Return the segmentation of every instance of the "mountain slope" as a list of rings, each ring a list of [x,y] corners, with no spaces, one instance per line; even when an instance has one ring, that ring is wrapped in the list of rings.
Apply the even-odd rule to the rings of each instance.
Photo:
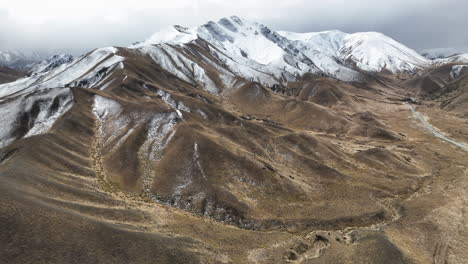
[[[468,52],[468,49],[458,48],[436,48],[434,49],[427,49],[420,52],[420,54],[429,59],[441,59],[457,55],[463,54]]]
[[[279,80],[285,74],[292,76],[302,75],[308,73],[323,74],[344,81],[364,81],[366,76],[363,72],[379,73],[385,71],[395,74],[407,74],[412,75],[425,68],[430,66],[430,61],[409,48],[382,34],[373,32],[349,34],[337,31],[309,33],[276,32],[261,24],[244,20],[234,16],[189,29],[178,26],[156,33],[145,41],[132,46],[134,48],[147,48],[152,45],[159,46],[169,45],[182,48],[194,43],[201,41],[208,43],[222,53],[222,57],[229,57],[223,60],[232,60],[241,66],[233,65],[231,70],[236,71],[245,78],[252,78],[252,72],[243,72],[242,67],[247,66],[251,68],[260,69],[264,73],[272,75]],[[265,81],[260,77],[256,77],[260,80]]]
[[[372,32],[366,32],[349,34],[338,31],[327,31],[315,33],[303,33],[279,32],[285,37],[296,41],[300,45],[309,50],[326,54],[339,60],[355,66],[364,71],[375,72],[388,71],[394,74],[401,73],[414,73],[428,66],[431,62],[414,51],[390,38],[380,33]]]
[[[441,65],[450,63],[467,64],[468,64],[468,54],[461,54],[457,55],[454,55],[446,58],[436,59],[435,58],[434,62],[436,65]]]
[[[267,27],[261,24],[244,20],[234,16],[229,18],[224,18],[216,22],[210,22],[202,26],[189,29],[178,26],[171,30],[157,33],[144,42],[135,46],[138,47],[153,44],[168,43],[178,45],[187,44],[197,39],[200,39],[209,43],[225,54],[231,59],[244,65],[255,68],[259,68],[266,73],[281,78],[281,74],[296,75],[302,75],[305,73],[324,73],[344,81],[360,81],[363,77],[361,74],[340,64],[338,61],[323,54],[317,54],[313,56],[308,56],[290,40],[273,31]],[[250,74],[237,70],[245,77],[249,78]],[[236,69],[240,67],[235,66]]]
[[[14,96],[20,94],[24,94],[31,91],[36,91],[44,89],[68,86],[76,86],[78,82],[82,82],[81,85],[86,86],[91,86],[101,80],[104,75],[105,71],[113,67],[122,67],[118,64],[124,58],[114,55],[117,50],[116,48],[101,48],[93,51],[80,57],[61,64],[54,65],[50,71],[45,71],[39,72],[29,77],[18,80],[17,82],[5,84],[0,86],[0,96],[4,97]]]

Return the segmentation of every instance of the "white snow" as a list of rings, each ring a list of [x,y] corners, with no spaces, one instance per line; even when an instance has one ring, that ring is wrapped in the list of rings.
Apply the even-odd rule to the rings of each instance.
[[[28,72],[32,74],[44,73],[45,72],[50,71],[60,66],[60,65],[72,62],[75,58],[71,55],[67,54],[57,54],[47,58],[47,59],[27,66],[28,68]]]
[[[430,61],[407,47],[380,33],[369,32],[350,34],[339,31],[329,31],[310,33],[276,32],[259,23],[247,21],[233,16],[215,22],[211,21],[198,27],[188,28],[177,26],[155,34],[144,42],[130,47],[148,54],[158,63],[170,72],[182,79],[192,84],[199,84],[211,93],[220,93],[219,89],[206,73],[206,63],[220,72],[220,77],[225,87],[230,87],[237,76],[269,86],[295,80],[306,73],[322,73],[343,81],[363,81],[363,75],[358,70],[373,72],[380,72],[386,70],[393,73],[413,73],[430,65]],[[200,58],[196,61],[185,53],[192,52],[188,44],[197,39],[208,43],[207,49],[216,60],[199,53],[195,54]]]
[[[66,88],[58,88],[54,89],[49,89],[25,96],[18,96],[11,100],[5,101],[0,103],[0,122],[2,125],[0,129],[0,148],[8,145],[20,137],[24,138],[45,133],[53,126],[57,119],[69,110],[73,103],[73,96],[70,90]],[[52,108],[55,100],[58,104],[58,109]],[[20,133],[20,128],[26,126],[24,134]],[[36,118],[30,111],[38,111]]]
[[[173,99],[170,93],[167,92],[163,90],[159,89],[157,92],[158,95],[161,96],[161,99],[176,112],[179,117],[179,118],[183,118],[183,114],[182,114],[181,110],[187,112],[191,112],[191,109],[184,104],[183,102],[179,102]]]
[[[382,34],[374,32],[365,32],[350,34],[339,31],[328,31],[308,33],[276,32],[261,24],[245,20],[232,16],[215,22],[211,21],[201,26],[190,28],[175,26],[155,34],[142,43],[134,44],[131,48],[148,55],[164,69],[192,85],[198,85],[212,94],[220,94],[224,89],[238,86],[247,80],[257,82],[270,87],[274,85],[296,80],[301,76],[307,73],[324,74],[343,81],[362,81],[364,76],[361,71],[375,72],[388,71],[394,73],[415,73],[419,70],[434,64],[451,63],[468,63],[468,53],[432,61],[420,55],[409,48]],[[110,75],[118,69],[124,69],[124,58],[118,55],[118,48],[108,47],[95,50],[78,58],[73,59],[65,55],[56,55],[43,64],[37,64],[34,75],[14,82],[0,85],[0,98],[4,99],[38,90],[63,86],[93,88],[97,87],[106,88],[110,83]],[[179,113],[191,110],[171,101],[171,97],[161,96]],[[204,53],[193,48],[194,42],[201,43],[198,48],[204,48]],[[12,55],[4,54],[5,58]]]
[[[459,55],[464,53],[468,53],[468,48],[435,48],[433,49],[427,49],[420,52],[420,54],[424,56],[429,59],[440,59],[447,58],[452,56]]]
[[[360,81],[361,74],[341,64],[337,54],[344,37],[345,33],[338,31],[325,31],[327,32],[311,33],[306,33],[278,32],[282,35],[294,41],[294,42],[305,55],[309,57],[318,68],[323,72],[338,79],[345,81]]]
[[[93,111],[98,119],[99,118],[102,121],[106,119],[110,116],[116,116],[120,114],[123,110],[123,109],[119,103],[109,98],[97,95],[94,97]]]
[[[114,55],[109,58],[103,60],[96,64],[95,68],[90,71],[86,74],[76,79],[75,81],[68,83],[70,87],[78,87],[91,88],[97,86],[105,80],[111,75],[107,73],[112,72],[114,68],[120,67],[122,70],[122,63],[124,59],[123,57]]]
[[[136,127],[142,124],[146,125],[147,134],[146,139],[140,148],[139,152],[144,153],[146,157],[151,160],[157,160],[163,149],[168,143],[173,135],[171,133],[178,121],[178,116],[175,112],[165,113],[132,112],[128,113],[123,111],[121,104],[110,98],[96,95],[94,100],[93,111],[99,121],[98,132],[102,139],[103,146],[111,145],[110,153],[121,146],[130,135],[134,132]]]
[[[137,124],[131,115],[125,115],[123,111],[123,107],[116,101],[110,98],[97,95],[94,97],[93,111],[98,121],[98,137],[101,138],[103,146],[111,145],[112,146],[109,152],[111,152],[120,147],[131,134],[133,131],[133,126]]]
[[[430,61],[411,49],[380,33],[374,32],[364,32],[349,34],[339,31],[328,31],[313,33],[300,33],[286,32],[282,31],[280,34],[295,41],[307,51],[306,54],[312,58],[317,57],[309,51],[313,51],[321,55],[326,58],[324,55],[344,63],[351,61],[355,63],[357,67],[363,70],[371,72],[379,72],[383,70],[387,70],[393,73],[412,72],[430,65]],[[312,59],[322,71],[331,74],[337,70],[335,65],[323,64],[324,59],[320,60],[316,60]],[[346,76],[354,74],[348,70]]]
[[[156,33],[143,42],[131,46],[131,48],[139,48],[151,44],[163,44],[161,43],[170,44],[179,44],[188,43],[193,40],[197,39],[196,32],[191,31],[194,29],[189,29],[178,26],[173,26],[161,31]]]
[[[338,57],[339,53],[338,52],[341,47],[343,43],[344,39],[348,34],[337,30],[331,30],[333,31],[328,31],[305,33],[299,33],[283,31],[278,31],[279,34],[291,40],[296,41],[302,44],[309,49],[315,50],[333,57]]]
[[[172,137],[174,133],[168,134],[171,132],[175,131],[174,128],[177,123],[177,115],[173,112],[171,113],[161,113],[153,116],[148,125],[147,139],[141,148],[144,150],[147,150],[149,160],[158,160],[164,147],[168,144]]]
[[[457,55],[446,58],[438,59],[433,60],[434,64],[439,65],[441,65],[451,63],[468,64],[468,54],[459,54],[461,55]]]
[[[455,65],[451,67],[453,68],[452,69],[450,73],[451,77],[454,79],[458,78],[460,76],[461,72],[462,71],[464,67],[468,67],[468,65]]]
[[[94,51],[66,63],[61,64],[49,71],[41,73],[34,74],[31,76],[13,82],[0,85],[0,98],[3,97],[21,94],[25,94],[29,92],[44,89],[59,87],[63,87],[72,83],[77,84],[81,81],[86,80],[86,87],[92,87],[105,75],[99,75],[98,72],[103,69],[114,65],[123,61],[123,57],[116,55],[117,49],[113,47],[95,49]]]
[[[28,64],[34,63],[40,61],[45,58],[44,57],[44,56],[36,52],[28,52],[16,50],[0,50],[0,65],[1,65],[13,68],[22,69],[20,70],[27,69]]]
[[[274,85],[284,78],[292,79],[296,76],[308,72],[317,72],[315,66],[302,54],[297,54],[288,41],[275,32],[270,30],[261,24],[243,21],[236,17],[222,19],[216,23],[211,21],[202,26],[184,30],[176,34],[167,34],[161,37],[161,33],[154,34],[159,38],[152,37],[143,43],[132,46],[150,55],[153,59],[167,70],[189,83],[198,83],[211,93],[219,93],[219,88],[208,76],[203,66],[179,50],[186,48],[187,39],[179,36],[189,34],[191,39],[199,38],[209,43],[210,52],[218,61],[213,61],[202,54],[197,54],[208,64],[214,67],[221,73],[220,77],[226,87],[235,79],[233,73],[248,80],[257,81],[267,85]]]
[[[200,162],[200,154],[198,144],[197,142],[194,142],[193,151],[193,155],[192,160],[198,168],[200,172],[201,173],[204,180],[207,180],[207,177]]]
[[[123,61],[123,57],[115,55],[117,49],[113,47],[109,47],[105,48],[96,49],[88,55],[85,55],[78,60],[63,71],[57,74],[52,76],[42,83],[42,85],[56,87],[62,86],[78,80],[79,78],[82,79],[88,78],[96,74],[96,72],[105,67],[108,67],[116,63]]]
[[[211,21],[204,25],[198,28],[198,33],[203,39],[207,40],[211,43],[216,43],[216,46],[222,47],[224,50],[229,51],[237,56],[241,56],[249,58],[261,64],[266,65],[282,59],[285,54],[285,51],[275,43],[265,37],[262,33],[262,25],[257,23],[249,23],[231,18],[223,18],[217,23]]]
[[[17,81],[4,84],[0,84],[0,98],[1,98],[12,95],[16,93],[25,89],[30,86],[36,81],[38,80],[39,76],[30,76],[32,77],[28,77],[17,80]]]
[[[372,71],[376,71],[387,70],[393,73],[408,72],[413,72],[431,64],[428,60],[413,50],[380,33],[368,32],[366,33],[357,33],[349,35],[345,38],[345,44],[340,50],[344,60],[351,59],[357,63],[358,67],[365,70]]]

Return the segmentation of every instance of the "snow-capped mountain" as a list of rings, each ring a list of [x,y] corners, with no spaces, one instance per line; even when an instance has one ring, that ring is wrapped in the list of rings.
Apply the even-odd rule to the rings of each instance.
[[[468,64],[468,53],[464,54],[454,55],[444,58],[436,59],[433,60],[434,65],[441,65],[450,63],[467,64]]]
[[[16,69],[21,70],[27,65],[40,61],[44,59],[45,59],[43,55],[37,52],[26,52],[15,50],[3,50],[5,51],[0,51],[0,64],[1,66],[5,66]]]
[[[42,61],[28,65],[27,70],[28,72],[33,74],[38,73],[42,73],[50,71],[58,67],[63,64],[71,62],[74,58],[72,55],[66,54],[56,54]]]
[[[71,86],[91,87],[99,82],[100,79],[103,78],[107,70],[111,71],[120,62],[125,58],[115,55],[117,48],[110,47],[97,49],[78,58],[74,59],[66,55],[64,56],[52,57],[49,64],[41,65],[49,68],[48,72],[43,69],[28,77],[16,81],[16,82],[0,85],[0,97],[14,96],[34,91],[52,88]]]
[[[213,94],[217,94],[251,81],[257,82],[269,87],[276,85],[284,85],[288,82],[297,80],[308,73],[320,76],[328,76],[345,82],[358,82],[365,81],[369,73],[415,74],[420,70],[430,66],[432,62],[409,48],[382,34],[373,32],[348,34],[338,31],[328,31],[313,33],[276,32],[259,23],[249,21],[233,16],[215,22],[211,21],[201,26],[190,28],[175,26],[155,34],[146,40],[126,48],[104,48],[95,50],[78,58],[67,55],[57,55],[31,66],[32,76],[13,83],[0,86],[0,94],[4,96],[30,90],[54,87],[77,86],[92,88],[102,84],[102,79],[107,79],[114,69],[123,68],[126,57],[130,54],[149,57],[164,70],[195,86],[199,86]]]
[[[274,78],[288,80],[298,75],[302,75],[308,72],[313,73],[322,73],[344,81],[358,81],[363,78],[360,73],[351,68],[344,66],[335,58],[325,53],[309,51],[300,45],[263,25],[259,23],[247,21],[233,16],[221,19],[217,22],[211,21],[201,26],[188,29],[178,26],[169,29],[155,34],[142,43],[132,46],[134,48],[147,48],[153,45],[162,47],[166,45],[185,46],[198,40],[206,42],[215,48],[211,51],[231,65],[230,70],[246,78],[252,78],[266,84],[264,77],[268,79]],[[271,76],[258,76],[266,74]],[[258,70],[261,74],[254,72]]]
[[[346,65],[354,65],[363,71],[374,72],[388,71],[395,74],[400,73],[414,73],[429,65],[431,62],[413,50],[380,33],[374,32],[365,32],[349,34],[339,31],[328,31],[313,33],[296,33],[283,31],[278,33],[293,41],[304,50],[309,51],[309,56],[313,57],[315,53],[325,54],[341,62]]]
[[[468,49],[458,48],[436,48],[432,49],[427,49],[420,52],[420,54],[427,58],[432,60],[437,59],[447,58],[452,56],[459,55],[466,53],[468,53]]]
[[[116,55],[117,49],[112,47],[97,49],[76,59],[66,55],[54,56],[43,62],[49,62],[36,65],[38,71],[29,76],[10,83],[0,85],[0,119],[5,125],[5,129],[0,130],[0,148],[5,146],[19,138],[24,138],[45,132],[51,128],[55,121],[73,106],[72,91],[67,87],[92,87],[99,84],[101,80],[110,75],[116,67],[122,66],[123,57]]]
[[[267,83],[257,74],[252,74],[252,70],[261,72],[281,80],[304,74],[308,72],[330,76],[343,81],[358,81],[363,79],[362,72],[380,72],[385,71],[396,74],[403,73],[413,74],[430,65],[430,61],[416,52],[388,37],[379,33],[372,32],[349,34],[338,31],[329,31],[314,33],[275,32],[260,23],[252,22],[234,16],[214,22],[211,21],[199,27],[187,28],[176,26],[161,32],[156,33],[145,41],[131,47],[148,50],[155,46],[166,51],[172,47],[185,47],[191,43],[204,41],[214,48],[209,50],[224,61],[229,61],[230,69],[243,77],[256,79],[263,83]],[[179,71],[177,75],[183,75]]]
[[[398,74],[414,74],[419,70],[431,65],[431,61],[425,58],[401,44],[379,33],[362,33],[348,34],[338,31],[330,31],[311,33],[276,32],[259,23],[247,21],[234,16],[192,28],[176,26],[155,34],[143,42],[133,45],[128,48],[117,47],[100,48],[76,58],[70,55],[60,54],[29,66],[30,76],[0,86],[0,98],[4,101],[11,98],[17,100],[31,93],[52,93],[50,89],[73,87],[90,88],[104,90],[117,84],[125,82],[127,78],[126,67],[134,67],[134,61],[152,61],[152,66],[170,74],[194,87],[198,87],[212,94],[229,93],[254,81],[270,88],[287,87],[289,82],[301,80],[302,76],[311,74],[317,77],[326,76],[346,82],[363,82],[372,73],[384,72]],[[15,60],[5,55],[10,63]]]
[[[434,65],[441,65],[450,63],[455,64],[468,64],[468,49],[464,48],[437,48],[435,49],[430,49],[422,51],[421,52],[422,55],[432,60]]]

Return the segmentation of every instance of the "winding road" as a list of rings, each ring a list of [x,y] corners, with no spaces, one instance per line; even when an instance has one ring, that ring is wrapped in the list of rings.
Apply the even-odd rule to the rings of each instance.
[[[412,105],[408,104],[407,104],[414,115],[424,126],[428,131],[436,137],[453,144],[463,149],[468,151],[468,145],[456,141],[447,137],[441,133],[437,131],[437,129],[433,127],[430,123],[426,121],[422,114],[416,111]]]

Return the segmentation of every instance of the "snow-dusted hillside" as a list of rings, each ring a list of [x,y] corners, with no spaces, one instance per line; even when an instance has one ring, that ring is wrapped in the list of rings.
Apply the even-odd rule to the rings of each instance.
[[[468,49],[464,48],[437,48],[435,49],[428,49],[420,52],[422,55],[432,60],[434,65],[441,65],[451,63],[468,64]]]
[[[313,52],[327,55],[348,65],[354,65],[363,71],[374,72],[388,71],[392,73],[413,73],[429,65],[430,61],[411,49],[380,33],[372,32],[365,32],[349,34],[339,31],[328,31],[313,33],[297,33],[281,31],[280,34],[287,38],[295,41],[297,45],[309,51],[310,57],[314,56]]]
[[[71,108],[73,101],[73,96],[69,89],[52,88],[54,89],[46,89],[38,91],[34,91],[25,96],[17,96],[4,101],[0,101],[0,121],[2,124],[0,131],[0,147],[1,149],[17,139],[45,133],[50,129],[57,119]]]
[[[183,47],[198,40],[204,41],[214,48],[209,51],[228,64],[229,70],[242,77],[259,81],[265,84],[269,84],[271,77],[281,80],[287,80],[298,75],[302,75],[308,72],[315,73],[322,73],[344,81],[359,81],[362,76],[357,72],[340,64],[340,62],[326,54],[306,54],[303,49],[291,40],[284,37],[262,24],[248,21],[233,16],[228,18],[224,18],[216,22],[211,21],[201,26],[192,28],[185,28],[178,26],[156,33],[145,41],[131,47],[145,49],[154,45],[163,48],[167,45]]]
[[[58,67],[63,64],[71,62],[74,58],[72,55],[66,54],[56,54],[44,60],[27,66],[27,71],[32,74],[42,73],[50,71]]]
[[[124,58],[115,54],[118,48],[110,47],[97,49],[78,58],[73,59],[67,56],[59,56],[60,59],[56,60],[52,59],[51,64],[41,65],[51,69],[36,72],[29,77],[23,78],[11,83],[0,85],[0,98],[15,96],[25,94],[32,91],[69,86],[78,86],[90,88],[106,77],[107,70],[111,70],[122,65],[118,64],[123,61]]]
[[[57,55],[35,65],[31,76],[20,79],[16,81],[0,85],[0,120],[4,126],[0,131],[0,148],[5,147],[17,139],[45,133],[52,127],[56,120],[69,110],[74,102],[70,87],[78,87],[92,88],[100,82],[106,79],[114,69],[122,67],[123,57],[116,55],[118,49],[111,47],[97,49],[78,58],[74,58],[69,55]]]
[[[434,64],[439,65],[441,65],[449,63],[455,63],[464,64],[468,64],[468,52],[467,54],[463,54],[455,55],[445,58],[437,59],[433,60]]]
[[[0,64],[1,66],[5,66],[16,69],[23,70],[24,67],[32,63],[38,62],[44,59],[45,59],[44,56],[36,52],[24,52],[16,50],[3,50],[5,51],[0,51]]]
[[[190,70],[180,69],[179,65],[170,65],[177,61],[184,64],[201,64],[183,52],[178,52],[177,49],[185,49],[195,43],[205,42],[210,47],[209,52],[227,66],[227,70],[237,76],[256,81],[269,85],[293,79],[308,72],[326,75],[344,81],[363,81],[363,72],[388,72],[396,74],[414,74],[418,71],[431,65],[431,61],[422,56],[413,50],[380,33],[370,32],[349,34],[338,31],[328,31],[313,33],[276,32],[259,23],[248,21],[235,16],[223,18],[216,22],[211,21],[201,26],[190,28],[175,26],[163,31],[156,33],[145,41],[132,46],[131,48],[143,50],[153,56],[157,62],[165,65],[167,69],[176,75],[200,82],[206,83],[206,80],[196,80]],[[229,74],[223,74],[223,79],[233,79]]]
[[[420,54],[424,56],[429,59],[438,59],[447,58],[452,56],[459,55],[464,53],[468,53],[468,49],[460,48],[436,48],[432,49],[427,49],[420,52]]]

